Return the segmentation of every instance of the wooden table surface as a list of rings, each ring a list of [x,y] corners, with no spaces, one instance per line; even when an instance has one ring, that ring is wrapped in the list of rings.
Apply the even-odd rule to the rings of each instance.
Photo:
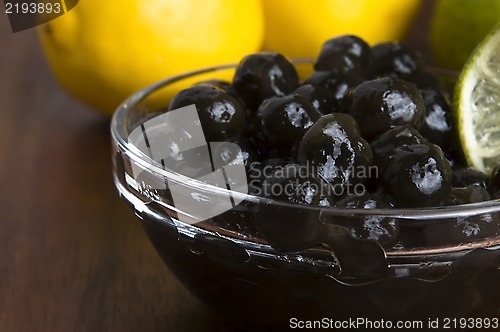
[[[39,331],[237,331],[234,327],[188,293],[162,262],[147,239],[132,211],[119,198],[112,183],[110,151],[109,119],[101,116],[72,99],[56,83],[46,63],[34,29],[12,34],[5,13],[0,13],[0,306],[0,332]],[[410,41],[416,45],[422,42],[424,16],[410,34]]]

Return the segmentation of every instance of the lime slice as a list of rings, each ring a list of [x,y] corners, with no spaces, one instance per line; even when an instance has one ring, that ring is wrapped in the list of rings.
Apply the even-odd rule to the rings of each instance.
[[[495,167],[500,165],[500,24],[498,24],[474,50],[462,70],[455,88],[453,105],[455,112],[455,119],[460,141],[464,155],[469,165],[487,174]]]

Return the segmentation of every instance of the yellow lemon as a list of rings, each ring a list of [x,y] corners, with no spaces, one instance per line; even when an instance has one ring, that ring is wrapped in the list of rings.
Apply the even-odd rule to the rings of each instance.
[[[500,0],[439,0],[436,4],[431,24],[430,35],[431,48],[437,65],[446,68],[460,70],[475,48],[500,19]]]
[[[128,95],[160,79],[192,70],[221,64],[236,63],[245,55],[260,50],[264,28],[261,2],[257,0],[236,1],[232,0],[214,0],[201,2],[194,0],[86,0],[79,2],[75,8],[62,16],[40,27],[40,37],[53,71],[62,86],[74,96],[89,105],[107,114],[111,114]]]
[[[263,0],[266,29],[263,48],[283,53],[290,57],[316,57],[319,53],[322,44],[326,40],[339,35],[348,34],[358,35],[372,44],[384,41],[397,41],[403,38],[420,5],[420,0],[388,0],[384,1],[374,0],[317,0],[313,1],[293,0]]]

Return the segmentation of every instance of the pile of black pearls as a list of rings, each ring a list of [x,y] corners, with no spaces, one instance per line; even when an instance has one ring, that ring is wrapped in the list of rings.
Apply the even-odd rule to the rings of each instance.
[[[225,140],[238,144],[247,169],[251,193],[296,204],[366,208],[382,207],[411,208],[453,205],[476,202],[498,197],[498,171],[492,177],[462,165],[454,134],[453,121],[448,94],[440,80],[427,71],[419,53],[400,43],[393,42],[381,43],[371,47],[363,40],[351,34],[331,39],[325,42],[314,64],[314,73],[301,82],[295,66],[283,55],[273,52],[262,52],[246,56],[237,67],[232,82],[217,80],[204,81],[179,92],[170,103],[169,111],[195,103],[207,141]]]

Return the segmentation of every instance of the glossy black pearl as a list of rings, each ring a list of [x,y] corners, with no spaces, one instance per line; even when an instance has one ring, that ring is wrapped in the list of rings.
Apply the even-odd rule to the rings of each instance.
[[[473,184],[468,186],[460,187],[454,187],[451,189],[450,200],[448,205],[459,205],[464,204],[475,203],[485,201],[487,201],[491,199],[490,195],[484,187],[477,185]]]
[[[229,94],[238,100],[243,107],[246,108],[246,106],[241,98],[230,82],[228,81],[223,80],[219,79],[211,79],[209,80],[201,81],[194,84],[195,86],[198,85],[203,85],[214,86],[221,89]]]
[[[373,57],[371,72],[372,77],[380,77],[387,76],[398,77],[407,80],[409,80],[417,76],[423,66],[423,62],[421,54],[410,48],[398,42],[388,42],[374,45],[371,50]]]
[[[209,85],[198,85],[182,90],[175,95],[170,104],[168,110],[169,111],[194,104],[196,107],[197,111],[205,137],[207,141],[212,141],[223,138],[229,135],[235,135],[240,133],[244,130],[246,123],[246,115],[243,106],[232,96],[223,90],[217,87]]]
[[[393,240],[395,240],[398,234],[398,227],[396,221],[392,218],[374,215],[373,216],[367,215],[361,222],[357,220],[346,225],[350,231],[351,235],[363,239],[373,240],[385,244]],[[367,192],[361,195],[349,195],[339,200],[335,203],[336,207],[355,209],[387,209],[391,208],[391,205],[381,198]]]
[[[489,182],[487,188],[488,191],[493,199],[499,199],[500,197],[500,167],[495,167],[497,168],[494,168],[489,178]]]
[[[293,64],[281,54],[274,52],[261,52],[254,54],[248,55],[241,61],[236,69],[232,84],[243,100],[247,107],[253,110],[257,109],[263,100],[271,97],[278,96],[282,97],[290,93],[297,88],[299,84],[299,80],[297,72]]]
[[[365,41],[358,37],[350,35],[346,35],[334,38],[327,41],[323,44],[319,55],[314,65],[314,69],[317,71],[337,70],[346,73],[351,73],[359,77],[363,77],[367,72],[371,65],[372,57],[370,46]]]
[[[342,101],[350,89],[358,85],[361,81],[359,77],[350,73],[344,73],[340,71],[336,70],[329,70],[327,71],[316,71],[308,78],[304,82],[304,84],[309,84],[314,86],[323,88],[331,92],[337,101],[339,105],[342,104]]]
[[[347,112],[355,118],[361,131],[363,137],[370,140],[388,130],[397,126],[406,124],[411,126],[418,130],[423,124],[425,113],[425,108],[423,99],[421,94],[417,87],[412,83],[396,78],[386,77],[363,82],[349,93],[350,104]]]
[[[397,148],[407,145],[424,144],[428,142],[417,130],[410,126],[406,125],[402,125],[388,130],[374,139],[370,144],[374,157],[374,163],[378,165],[382,165],[386,157]]]
[[[329,185],[322,179],[305,166],[297,164],[288,164],[280,168],[276,168],[272,175],[263,181],[262,192],[264,197],[266,197],[282,201],[295,204],[319,206],[333,206],[333,196]]]
[[[443,148],[452,144],[452,122],[453,124],[451,107],[447,101],[438,91],[432,90],[422,90],[421,93],[423,97],[426,113],[424,122],[420,131],[421,134],[433,143],[438,145]]]
[[[324,115],[336,112],[340,112],[340,106],[338,101],[334,94],[327,90],[327,89],[320,86],[316,86],[309,84],[303,84],[292,93],[300,95],[310,102],[318,111],[320,114]]]
[[[315,168],[319,176],[323,178],[338,190],[339,196],[343,195],[342,189],[350,185],[364,182],[368,176],[368,171],[372,161],[372,153],[369,145],[360,135],[355,120],[347,114],[339,113],[324,115],[308,130],[300,142],[298,150],[298,159],[302,165],[307,165]]]
[[[386,159],[381,172],[381,181],[386,190],[394,197],[397,207],[409,208],[439,206],[448,202],[452,185],[451,176],[451,168],[449,163],[445,158],[440,148],[433,144],[417,144],[396,148]]]
[[[258,109],[256,116],[257,120],[258,136],[261,148],[269,150],[276,149],[290,149],[295,142],[301,139],[304,134],[314,123],[321,115],[311,103],[299,95],[291,95],[283,97],[273,97],[265,100]]]
[[[471,167],[460,166],[453,168],[452,173],[452,182],[454,187],[465,187],[471,185],[475,185],[480,186],[484,188],[487,188],[489,184],[489,177],[485,174]]]
[[[251,168],[251,164],[260,162],[261,158],[260,153],[251,141],[246,137],[239,135],[225,138],[216,143],[222,142],[233,143],[231,144],[211,144],[211,155],[214,165],[222,165],[235,164],[235,163],[244,165],[248,172]]]
[[[433,90],[439,92],[443,96],[448,99],[449,97],[449,92],[444,83],[437,75],[425,69],[419,71],[416,75],[410,79],[419,89],[424,90]]]

